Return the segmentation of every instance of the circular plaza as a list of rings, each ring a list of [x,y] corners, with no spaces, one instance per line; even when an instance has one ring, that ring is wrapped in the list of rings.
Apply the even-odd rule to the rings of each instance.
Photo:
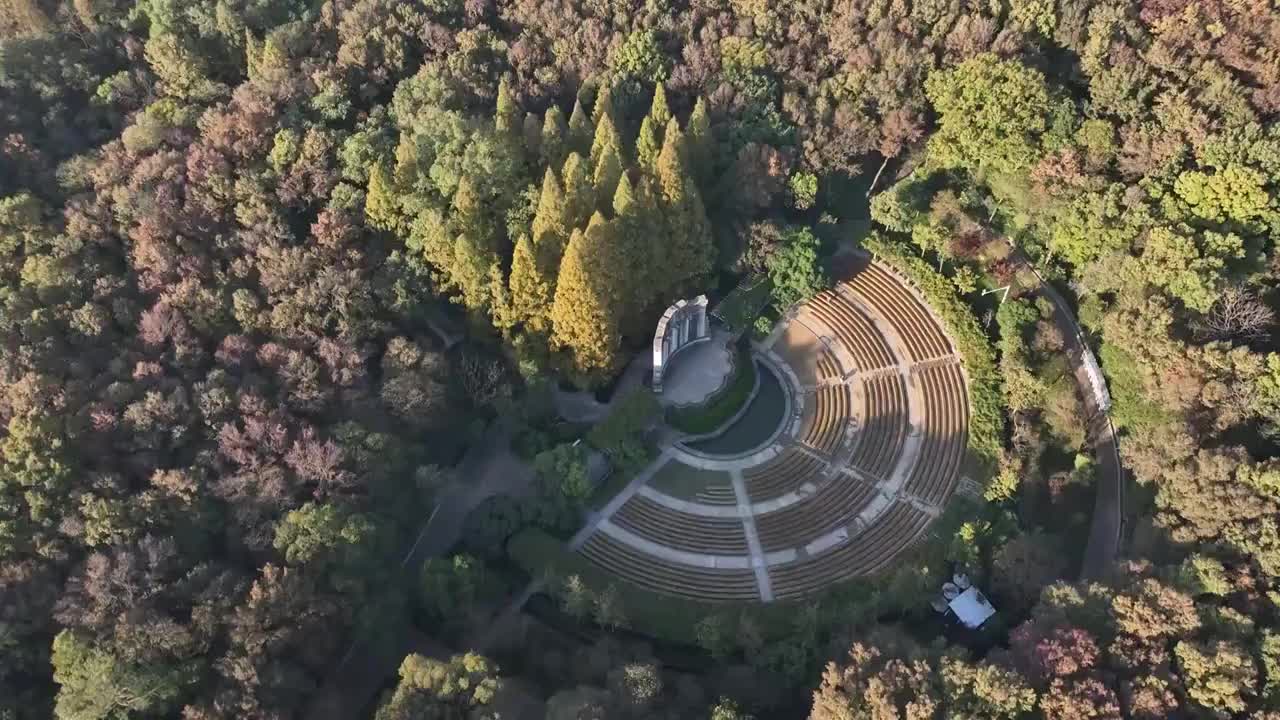
[[[673,595],[711,602],[767,602],[797,599],[815,594],[831,584],[880,571],[923,536],[960,484],[966,454],[970,410],[965,369],[955,346],[920,294],[888,266],[860,257],[844,280],[788,312],[765,340],[752,345],[753,387],[745,407],[714,432],[699,436],[673,436],[663,443],[661,455],[593,518],[591,531],[579,535],[573,549],[601,568],[636,586]]]

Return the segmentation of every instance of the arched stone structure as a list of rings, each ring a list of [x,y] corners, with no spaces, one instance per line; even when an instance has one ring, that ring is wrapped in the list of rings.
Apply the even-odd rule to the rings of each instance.
[[[652,385],[655,393],[662,393],[662,380],[669,362],[680,350],[709,338],[707,314],[708,299],[704,294],[690,300],[680,300],[669,307],[658,322],[653,343],[653,374]]]

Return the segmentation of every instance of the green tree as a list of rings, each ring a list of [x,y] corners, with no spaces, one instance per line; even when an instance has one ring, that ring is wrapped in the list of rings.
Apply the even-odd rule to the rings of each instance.
[[[723,697],[711,708],[709,720],[754,720],[755,717],[743,711],[739,705],[731,699]]]
[[[454,246],[452,264],[449,270],[450,285],[459,292],[461,303],[470,310],[488,310],[494,307],[496,296],[495,291],[505,285],[498,257],[479,236],[470,232],[463,232],[457,236]]]
[[[1041,136],[1046,130],[1046,117],[1049,107],[1049,96],[1043,74],[1014,60],[1004,60],[993,54],[987,53],[976,56],[951,69],[931,74],[925,84],[927,95],[940,117],[938,130],[929,141],[930,157],[945,166],[954,166],[998,172],[1014,172],[1028,168],[1038,156]]]
[[[767,264],[775,304],[779,309],[784,309],[809,298],[831,284],[819,260],[818,253],[820,241],[808,228],[798,228],[787,233],[784,238],[784,244],[769,257]]]
[[[573,151],[567,158],[562,174],[565,203],[565,224],[566,232],[576,228],[581,229],[585,227],[595,209],[595,200],[593,192],[592,171],[583,155]]]
[[[1156,227],[1149,232],[1142,256],[1142,272],[1152,284],[1162,287],[1189,307],[1203,313],[1211,309],[1225,283],[1229,263],[1245,256],[1244,244],[1240,236],[1209,231],[1198,233],[1166,227]]]
[[[637,163],[643,168],[650,171],[654,169],[664,138],[665,129],[673,117],[668,105],[664,87],[660,83],[655,89],[650,111],[642,121],[636,143]]]
[[[1268,177],[1254,168],[1233,164],[1213,174],[1196,171],[1183,172],[1175,181],[1174,190],[1196,217],[1220,227],[1227,226],[1260,233],[1280,219],[1280,210],[1273,194],[1267,191]]]
[[[1197,553],[1185,558],[1179,570],[1179,586],[1196,595],[1207,594],[1217,596],[1227,596],[1231,590],[1231,584],[1223,564],[1216,559],[1206,555]]]
[[[635,146],[638,167],[652,173],[661,150],[662,139],[661,128],[666,126],[657,126],[650,115],[642,119]]]
[[[610,60],[610,67],[617,77],[649,84],[656,84],[664,82],[670,73],[670,62],[668,54],[661,48],[654,30],[637,30],[629,34],[613,54]]]
[[[375,164],[369,174],[369,181],[365,201],[365,216],[372,227],[399,234],[407,230],[407,222],[400,211],[398,194],[390,172],[380,164]]]
[[[593,104],[592,121],[598,131],[600,125],[607,117],[613,125],[617,125],[616,109],[613,97],[613,86],[605,83],[600,89]]]
[[[948,717],[960,720],[1015,720],[1034,709],[1037,697],[1035,690],[1016,672],[986,662],[975,664],[956,657],[947,657],[942,660],[940,673],[942,677]]]
[[[1249,653],[1233,643],[1222,641],[1216,641],[1208,644],[1182,641],[1175,646],[1174,651],[1185,687],[1192,700],[1212,712],[1224,716],[1243,712],[1247,706],[1244,695],[1251,694],[1257,679],[1257,674],[1253,660]]]
[[[608,206],[610,200],[616,192],[624,172],[621,158],[614,146],[605,146],[595,167],[593,179],[593,194],[604,207]]]
[[[703,97],[698,97],[686,126],[686,141],[688,158],[692,173],[704,193],[710,189],[716,168],[716,140],[712,132],[706,103]]]
[[[664,266],[656,203],[647,179],[642,179],[639,188],[633,185],[628,174],[623,174],[614,193],[612,208],[615,218],[615,241],[611,254],[615,263],[628,270],[620,276],[623,316],[621,321],[625,334],[637,334],[643,332],[643,326],[652,320],[644,315],[662,287],[661,270]]]
[[[596,127],[590,151],[589,160],[593,168],[599,167],[599,163],[604,155],[611,152],[618,157],[621,166],[622,150],[622,140],[611,115],[606,113],[602,115]],[[612,195],[612,188],[609,189],[607,197]]]
[[[332,503],[320,504],[309,502],[296,510],[289,511],[277,526],[274,547],[284,555],[286,562],[291,565],[335,564],[358,570],[360,564],[369,560],[367,553],[374,534],[374,526],[368,518],[360,514],[354,514]]]
[[[479,603],[489,600],[496,594],[496,583],[490,576],[483,562],[472,556],[459,554],[451,557],[431,558],[424,562],[422,567],[420,589],[423,607],[433,620],[454,629],[462,627],[472,613],[480,612]]]
[[[60,720],[110,720],[140,713],[162,715],[176,710],[176,703],[196,679],[194,667],[189,663],[174,663],[168,660],[150,664],[125,662],[109,653],[99,649],[80,634],[64,629],[54,638],[52,660],[54,669],[53,678],[60,685],[54,714]]]
[[[791,175],[789,182],[793,206],[798,210],[807,210],[813,207],[816,201],[818,189],[818,178],[812,173],[801,172]]]
[[[538,479],[541,494],[561,499],[572,505],[577,506],[584,502],[590,493],[591,487],[587,473],[587,461],[584,446],[569,443],[559,445],[540,453],[534,458],[533,467]]]
[[[493,701],[501,687],[497,669],[489,660],[477,654],[468,653],[443,662],[415,654],[406,656],[399,670],[399,683],[378,708],[374,720],[458,720],[474,716]]]

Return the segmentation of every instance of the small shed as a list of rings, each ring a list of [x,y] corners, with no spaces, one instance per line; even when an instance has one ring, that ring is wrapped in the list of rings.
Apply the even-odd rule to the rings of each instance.
[[[971,629],[977,629],[988,619],[995,614],[996,610],[982,593],[975,587],[970,587],[949,601],[948,607],[962,624]]]

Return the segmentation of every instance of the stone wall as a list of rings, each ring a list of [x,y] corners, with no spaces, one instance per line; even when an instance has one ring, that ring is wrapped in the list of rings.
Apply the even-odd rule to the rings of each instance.
[[[706,295],[701,295],[691,300],[680,300],[669,307],[658,322],[653,343],[653,389],[657,394],[662,392],[662,379],[668,364],[679,351],[691,345],[709,338],[707,311],[708,301]]]

